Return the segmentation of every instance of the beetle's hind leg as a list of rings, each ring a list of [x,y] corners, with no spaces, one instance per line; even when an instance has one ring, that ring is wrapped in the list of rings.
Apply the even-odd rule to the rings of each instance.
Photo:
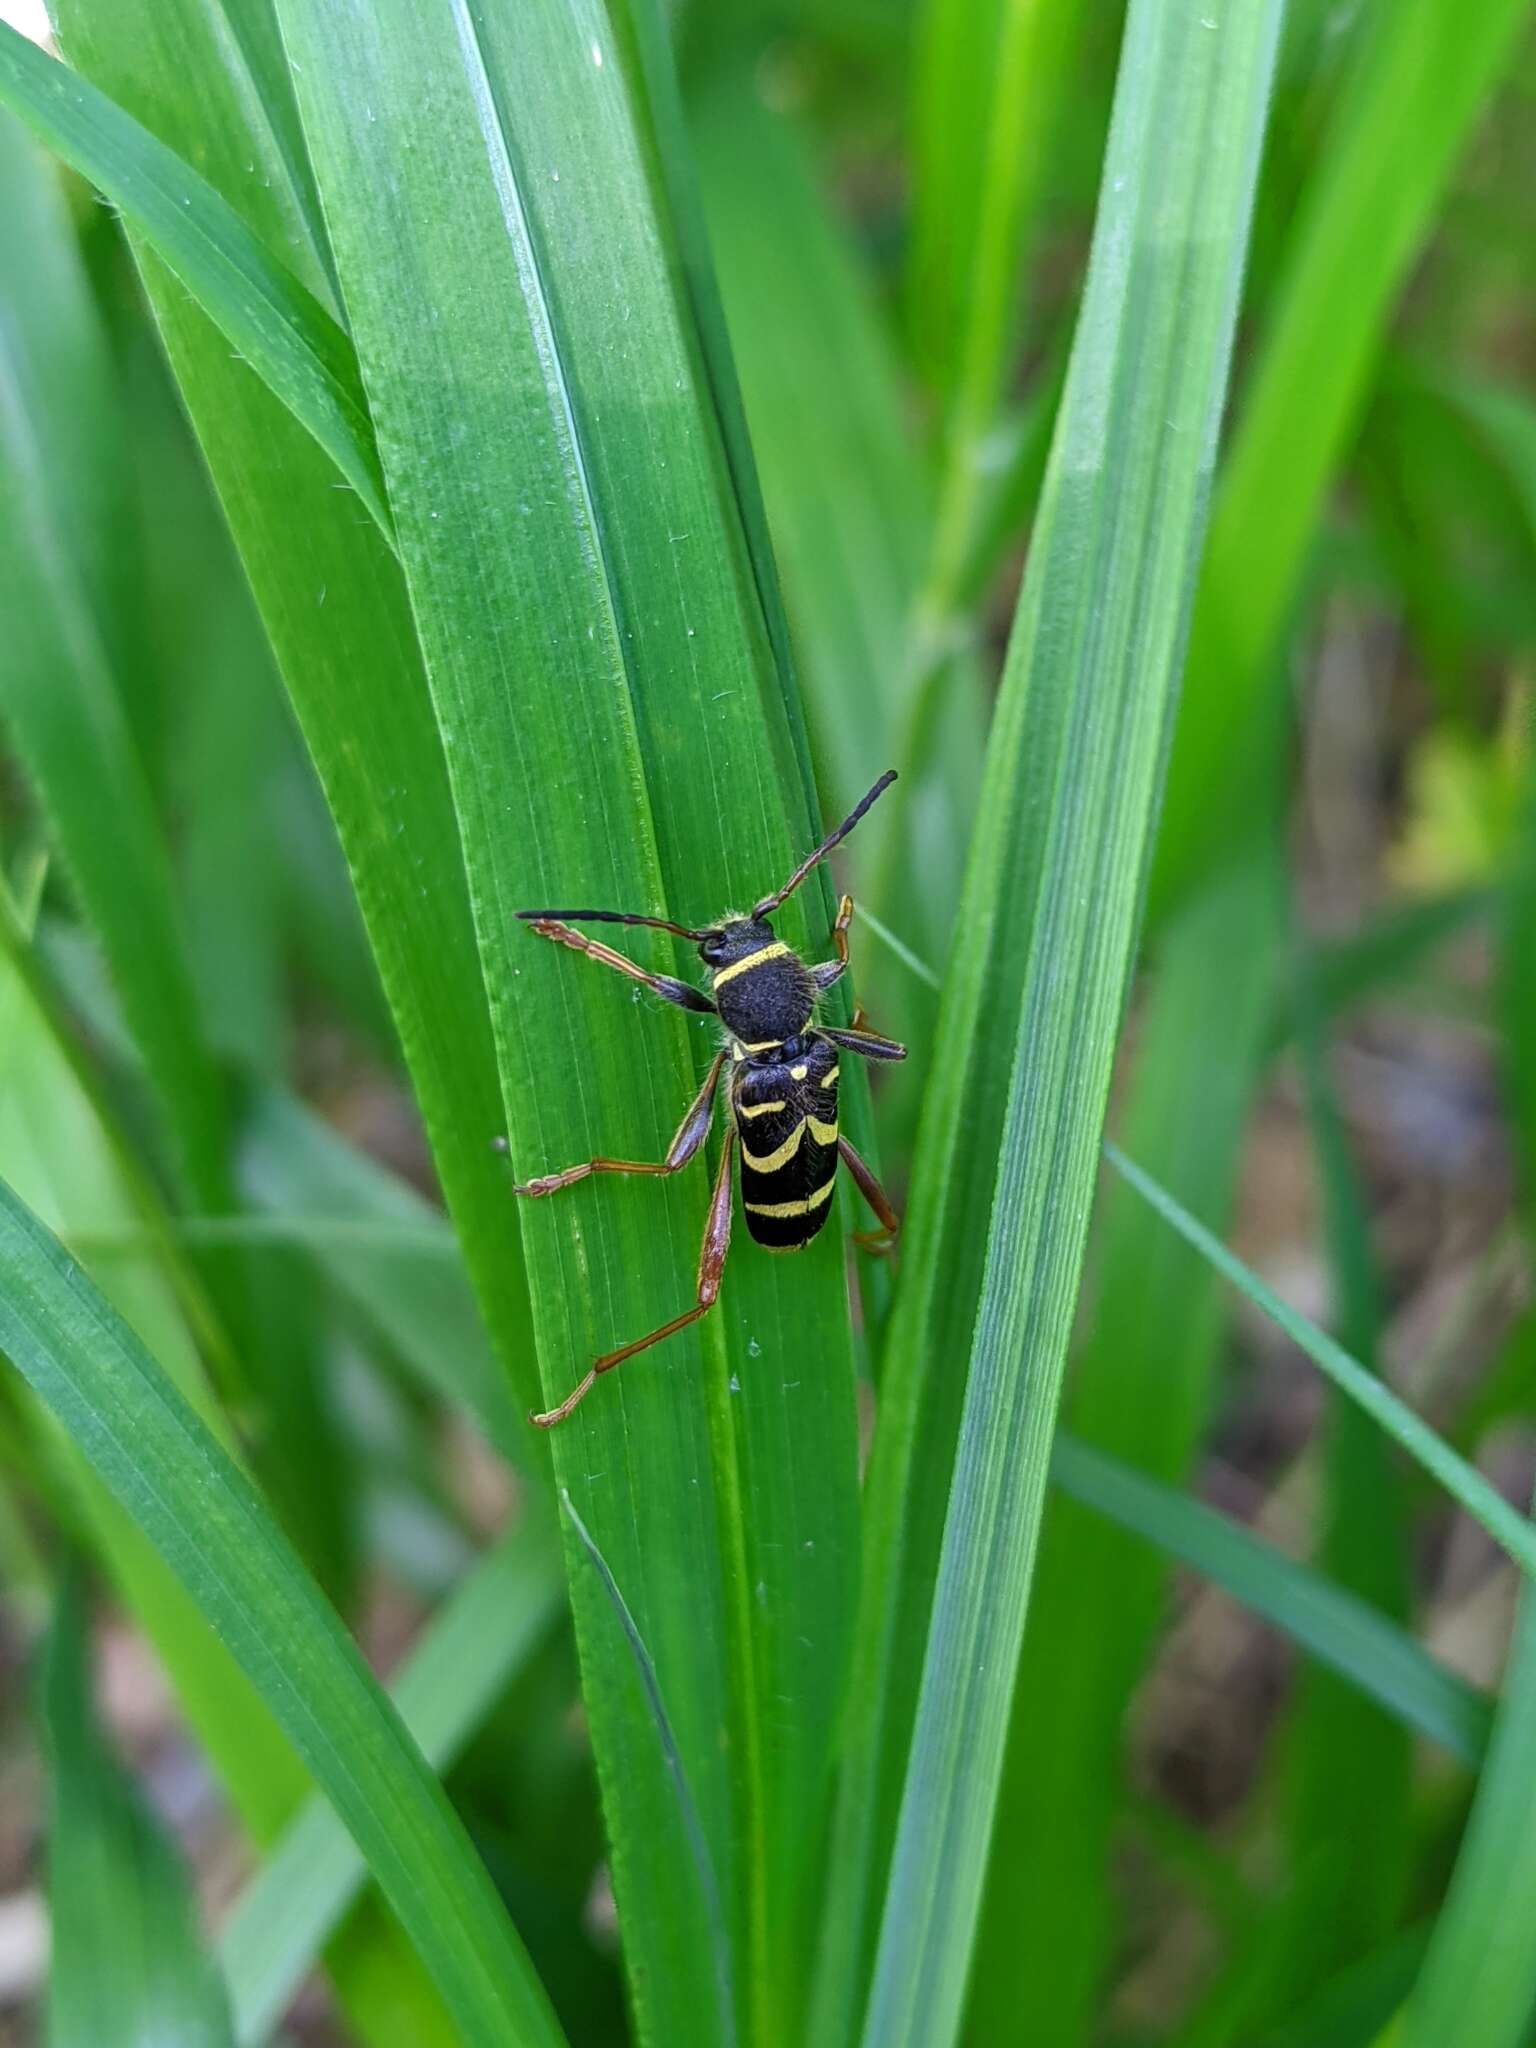
[[[557,1408],[529,1417],[536,1426],[548,1429],[564,1421],[594,1386],[599,1376],[697,1321],[709,1311],[717,1299],[729,1246],[732,1215],[732,1186],[731,1171],[736,1135],[733,1129],[727,1132],[704,1233],[698,1270],[695,1306],[647,1335],[599,1358],[569,1396]]]
[[[701,1087],[686,1112],[670,1144],[663,1162],[629,1162],[600,1157],[515,1186],[513,1192],[531,1198],[546,1196],[600,1172],[663,1177],[675,1173],[688,1163],[703,1145],[711,1124],[715,1094],[726,1055],[723,1051],[714,1059]]]
[[[855,1234],[855,1242],[873,1255],[886,1255],[893,1251],[900,1231],[900,1219],[877,1178],[846,1136],[840,1134],[838,1140],[839,1153],[862,1193],[879,1220],[880,1230]]]

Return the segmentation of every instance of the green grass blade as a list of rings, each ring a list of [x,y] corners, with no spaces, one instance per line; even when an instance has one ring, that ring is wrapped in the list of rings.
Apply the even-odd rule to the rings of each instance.
[[[1000,407],[1018,334],[1020,303],[1067,106],[1073,102],[1072,73],[1087,12],[1077,0],[1042,0],[1024,7],[994,0],[928,0],[919,28],[913,129],[914,195],[909,291],[919,364],[938,385],[945,404],[940,485],[933,542],[921,600],[922,630],[941,634],[970,566],[988,491]]]
[[[147,247],[138,245],[141,270],[171,362],[334,817],[447,1199],[499,1357],[525,1405],[537,1394],[525,1284],[515,1229],[508,1223],[505,1169],[489,1146],[505,1123],[458,831],[436,722],[399,566],[320,448],[258,379],[232,357],[227,341]],[[204,0],[59,0],[55,12],[66,56],[183,157],[192,159],[261,237],[321,286],[331,267],[330,249],[313,244],[313,216],[302,200],[302,142],[243,61],[251,38],[229,38],[224,7]]]
[[[1025,1642],[971,1999],[971,2026],[988,2038],[1015,2021],[1026,2036],[1073,2040],[1084,2032],[1115,1941],[1116,1897],[1107,1873],[1126,1795],[1125,1724],[1130,1702],[1167,1611],[1167,1562],[1058,1495],[1048,1508]],[[1283,922],[1277,847],[1258,848],[1171,920],[1154,957],[1120,1131],[1137,1155],[1160,1161],[1160,1173],[1205,1220],[1221,1225],[1229,1213],[1248,1114],[1265,1056],[1276,995]],[[1112,1183],[1102,1190],[1090,1259],[1095,1307],[1076,1359],[1064,1419],[1090,1444],[1173,1486],[1186,1483],[1214,1405],[1226,1307],[1217,1277],[1125,1188]],[[1223,1002],[1210,1002],[1211,961],[1223,961]],[[1020,1855],[1020,1843],[1052,1842],[1050,1858]]]
[[[1533,540],[1536,545],[1536,409],[1526,391],[1505,387],[1485,379],[1455,378],[1434,381],[1429,388],[1463,416],[1484,441],[1507,475]]]
[[[1181,1236],[1278,1326],[1346,1394],[1434,1478],[1528,1574],[1536,1573],[1536,1525],[1509,1505],[1487,1481],[1365,1367],[1332,1338],[1285,1303],[1162,1188],[1113,1145],[1105,1145],[1108,1160]]]
[[[1468,889],[1390,907],[1354,934],[1317,947],[1313,965],[1316,1001],[1326,1017],[1337,1018],[1365,999],[1408,978],[1437,947],[1486,919],[1497,898],[1484,889]]]
[[[106,350],[55,177],[10,116],[0,117],[0,194],[9,227],[0,248],[0,494],[0,608],[9,622],[8,654],[0,679],[0,711],[39,797],[82,908],[95,930],[173,1141],[184,1183],[199,1208],[221,1209],[228,1191],[222,1094],[200,1023],[167,847],[108,654],[115,624],[98,609],[90,530],[78,520],[82,502],[100,502],[110,489],[106,446],[71,445],[70,408],[111,412]],[[35,60],[62,77],[60,67],[26,45]]]
[[[1528,1938],[1530,1901],[1536,1896],[1536,1848],[1532,1788],[1536,1783],[1536,1602],[1528,1585],[1523,1591],[1514,1642],[1487,1757],[1447,1895],[1436,1921],[1396,2042],[1396,2048],[1436,2048],[1450,2040],[1476,2041],[1480,2048],[1519,2048],[1528,2041],[1536,2000],[1536,1961]]]
[[[561,1600],[558,1557],[550,1539],[538,1529],[522,1529],[503,1539],[465,1574],[416,1643],[389,1688],[397,1711],[427,1760],[440,1774],[446,1771],[548,1628]],[[227,1980],[237,2039],[244,2048],[260,2048],[317,1960],[320,1949],[366,1882],[367,1865],[329,1803],[315,1797],[298,1813],[247,1885],[220,1934],[218,1953]]]
[[[24,954],[0,954],[0,1171],[55,1232],[69,1242],[92,1230],[133,1230],[148,1254],[129,1262],[86,1254],[93,1278],[162,1364],[186,1399],[217,1429],[220,1424],[181,1305],[186,1298],[164,1253],[169,1235],[152,1186],[125,1171],[96,1101],[82,1085],[71,1061],[72,1044],[60,1018],[48,1012],[25,977]],[[78,1540],[90,1543],[124,1606],[155,1648],[186,1716],[241,1819],[259,1841],[279,1826],[304,1788],[303,1770],[274,1723],[159,1556],[79,1459],[49,1433],[42,1449],[47,1470],[57,1459],[70,1491],[78,1497]]]
[[[1476,1768],[1486,1754],[1494,1711],[1488,1696],[1439,1661],[1375,1606],[1286,1554],[1229,1517],[1062,1432],[1053,1453],[1052,1482],[1094,1512],[1186,1564],[1237,1599],[1409,1729],[1428,1738],[1457,1759]]]
[[[869,279],[823,191],[808,143],[767,108],[747,74],[733,71],[695,95],[693,129],[723,294],[803,673],[812,735],[826,790],[855,791],[868,783],[870,761],[895,759],[919,675],[909,625],[928,544],[933,495],[911,439],[898,365]],[[937,955],[948,935],[978,775],[983,713],[979,677],[954,677],[954,704],[927,770],[903,781],[861,829],[860,872],[881,875],[882,899],[900,903],[905,926],[918,945]]]
[[[448,752],[498,1038],[513,1164],[521,1177],[597,1154],[659,1158],[708,1054],[700,1034],[512,921],[519,906],[580,901],[705,918],[768,887],[816,837],[771,632],[656,161],[638,47],[625,11],[589,4],[426,15],[395,0],[363,17],[297,0],[279,10],[383,451],[414,610]],[[752,2027],[782,2039],[802,1973],[797,1966],[850,1627],[858,1533],[851,1349],[840,1249],[828,1234],[790,1268],[738,1246],[716,1317],[620,1372],[554,1438],[555,1469],[611,1567],[653,1657],[724,1893]],[[572,1568],[586,1695],[611,1835],[616,1894],[642,2036],[693,2037],[715,2010],[709,1925],[627,1645],[599,1586]],[[597,1183],[520,1211],[547,1395],[566,1393],[594,1353],[674,1317],[690,1299],[707,1177],[701,1161],[675,1187]],[[821,948],[828,896],[821,881],[785,908],[784,936]],[[628,950],[650,966],[688,969],[689,955],[640,933]]]
[[[1370,2048],[1410,1987],[1425,1953],[1428,1929],[1422,1924],[1404,1930],[1368,1957],[1341,1974],[1263,2040],[1260,2048]]]
[[[0,1170],[85,1261],[104,1291],[216,1432],[220,1426],[175,1301],[197,1312],[201,1298],[152,1185],[135,1163],[76,1041],[80,1037],[37,955],[13,927],[0,895],[0,943],[9,953],[0,970]],[[269,1712],[161,1556],[75,1452],[49,1428],[42,1449],[74,1485],[96,1556],[165,1667],[187,1719],[254,1842],[266,1844],[286,1821],[307,1788],[304,1769]],[[380,2017],[409,2007],[421,2048],[452,2039],[446,2013],[399,1928],[372,1899],[359,1908],[325,1954],[326,1971],[349,2018],[366,2039]],[[313,1457],[314,1445],[279,1439],[281,1478]],[[220,1244],[249,1242],[230,1218],[211,1219]],[[460,1278],[458,1327],[474,1326],[474,1307]],[[321,1478],[335,1496],[338,1476],[328,1470]],[[395,1289],[408,1282],[409,1269],[391,1276]],[[437,1235],[453,1241],[446,1225],[437,1219]]]
[[[1376,1948],[1398,1922],[1409,1866],[1411,1747],[1403,1733],[1328,1671],[1306,1672],[1297,1690],[1283,1739],[1285,1812],[1294,1885],[1268,1931],[1275,1942],[1264,1995],[1285,2010],[1350,1962]],[[1411,1612],[1407,1504],[1390,1442],[1342,1393],[1334,1392],[1326,1421],[1316,1561],[1329,1578],[1401,1623]],[[1367,1208],[1339,1104],[1308,958],[1297,970],[1298,1050],[1321,1192],[1333,1318],[1345,1348],[1378,1377],[1383,1308]]]
[[[869,761],[889,759],[909,660],[905,620],[921,568],[929,492],[905,426],[899,368],[852,253],[838,233],[805,140],[764,105],[749,73],[732,71],[691,97],[692,129],[719,277],[805,683],[813,741],[829,791],[867,786]],[[892,824],[878,810],[868,820],[869,837],[889,836]]]
[[[612,1607],[633,1656],[677,1802],[700,1891],[705,1901],[717,1995],[716,2022],[721,2038],[731,2044],[737,2039],[731,1950],[718,1883],[709,1848],[652,1659],[617,1581],[566,1491],[562,1490],[560,1502]]]
[[[1536,1829],[1533,1825],[1533,1788],[1536,1784],[1536,1589],[1523,1586],[1492,1742],[1446,1896],[1400,2028],[1401,2048],[1428,2048],[1451,2037],[1476,2041],[1487,2048],[1513,2048],[1528,2040],[1536,2004],[1536,1958],[1526,1934],[1536,1893]],[[1536,1032],[1531,999],[1536,986],[1536,789],[1529,776],[1502,931],[1498,1001],[1505,1033],[1506,1081],[1521,1177],[1525,1223],[1529,1226],[1536,1175]]]
[[[46,143],[100,190],[137,229],[239,353],[331,457],[387,537],[391,530],[369,415],[349,341],[325,307],[264,246],[214,188],[120,107],[5,23],[0,23],[0,102],[22,117]]]
[[[78,1589],[67,1584],[56,1609],[44,1657],[39,1700],[44,1746],[50,1768],[48,1864],[52,1936],[47,2014],[49,2048],[100,2048],[103,2043],[174,2042],[181,2048],[232,2048],[233,2038],[225,1989],[201,1945],[192,1890],[179,1860],[96,1724],[92,1703],[86,1618]]]
[[[560,2034],[513,1931],[452,1808],[346,1634],[250,1485],[108,1304],[8,1187],[0,1186],[0,1347],[88,1459],[98,1476],[160,1551],[262,1696],[336,1807],[468,2037],[534,2044],[557,2044]]]
[[[913,215],[907,298],[916,358],[928,381],[944,394],[956,419],[983,430],[991,422],[1002,387],[1039,210],[1052,167],[1052,151],[1081,13],[1076,0],[1048,0],[1044,6],[1018,8],[1000,0],[926,0],[917,27],[912,111]]]
[[[906,1752],[900,1814],[864,2036],[869,2043],[948,2042],[959,2019],[1094,1179],[1113,1053],[1131,961],[1166,722],[1171,711],[1226,378],[1279,10],[1250,8],[1207,26],[1196,9],[1142,4],[1130,13],[1089,279],[998,710],[960,927],[977,941],[956,951],[940,1035],[949,1052],[926,1097],[908,1251],[887,1369],[885,1476],[877,1481],[877,1573],[890,1567],[889,1518],[906,1522],[894,1601],[932,1611],[910,1741],[898,1736],[872,1789],[850,1774],[854,1797],[885,1798],[891,1765]],[[934,1552],[930,1489],[909,1522],[906,1478],[917,1459],[946,1471],[951,1435],[929,1412],[916,1428],[925,1370],[966,1350],[970,1359],[948,1508]],[[911,1663],[860,1678],[912,1698]]]
[[[1524,0],[1493,0],[1468,12],[1449,0],[1413,0],[1411,5],[1376,9],[1368,16],[1354,74],[1339,99],[1317,173],[1302,199],[1218,496],[1196,612],[1154,879],[1154,906],[1192,881],[1240,820],[1257,735],[1254,718],[1275,681],[1277,645],[1295,606],[1328,486],[1351,444],[1396,299],[1478,115],[1502,73],[1528,10]]]
[[[459,1245],[449,1221],[405,1182],[349,1143],[296,1099],[270,1088],[252,1094],[241,1136],[241,1178],[266,1217],[242,1219],[247,1231],[262,1222],[283,1241],[305,1245],[340,1296],[380,1334],[422,1383],[449,1403],[462,1403],[491,1443],[516,1464],[530,1465],[535,1453],[527,1423],[489,1346],[461,1262]],[[307,1227],[306,1219],[325,1219],[333,1227],[320,1231]]]
[[[176,665],[171,674],[177,727],[167,808],[179,824],[180,860],[192,957],[209,1037],[223,1054],[262,1072],[281,1072],[286,1048],[284,1005],[289,970],[283,864],[251,861],[253,844],[283,845],[284,832],[273,799],[296,748],[292,725],[265,644],[204,477],[193,472],[202,499],[195,516],[210,559],[188,567],[188,580],[199,592],[222,688],[204,690],[208,652],[200,641],[196,660]],[[177,522],[173,545],[186,555],[185,523]]]

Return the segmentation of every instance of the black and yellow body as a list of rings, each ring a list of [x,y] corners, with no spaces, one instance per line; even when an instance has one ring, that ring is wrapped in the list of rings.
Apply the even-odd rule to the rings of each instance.
[[[816,1236],[829,1215],[839,1161],[838,1094],[839,1048],[812,1028],[785,1041],[773,1056],[734,1056],[729,1096],[739,1141],[741,1202],[749,1231],[756,1242],[778,1253],[800,1249]]]
[[[597,910],[522,911],[537,934],[585,954],[687,1010],[718,1014],[726,1039],[660,1163],[595,1159],[521,1184],[517,1193],[540,1198],[600,1173],[666,1175],[679,1171],[701,1149],[709,1131],[717,1088],[727,1066],[731,1121],[705,1227],[694,1306],[660,1328],[598,1359],[565,1402],[532,1420],[547,1428],[566,1418],[604,1372],[693,1322],[714,1306],[730,1236],[732,1153],[739,1153],[740,1194],[749,1232],[756,1242],[775,1252],[797,1251],[814,1240],[830,1213],[839,1163],[846,1164],[880,1221],[881,1231],[859,1241],[872,1250],[887,1250],[897,1236],[898,1219],[873,1174],[838,1128],[839,1062],[843,1049],[877,1060],[903,1059],[905,1047],[862,1027],[862,1011],[846,1030],[814,1023],[816,1000],[846,972],[852,899],[844,895],[832,933],[835,958],[808,965],[774,933],[769,916],[859,819],[894,777],[893,771],[879,781],[843,823],[795,870],[786,884],[744,916],[728,914],[712,926],[696,930],[646,915]],[[570,927],[588,921],[656,926],[695,941],[712,981],[709,996],[674,977],[650,974],[624,956]]]

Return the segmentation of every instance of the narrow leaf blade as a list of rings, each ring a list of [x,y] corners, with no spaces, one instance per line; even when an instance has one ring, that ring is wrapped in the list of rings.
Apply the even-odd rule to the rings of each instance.
[[[959,2021],[1043,1501],[1052,1430],[1079,1279],[1115,1042],[1132,959],[1144,872],[1222,408],[1279,20],[1277,6],[1218,13],[1141,1],[1128,18],[1089,278],[996,720],[961,925],[992,936],[971,966],[955,963],[946,1010],[950,1059],[924,1104],[932,1160],[913,1188],[913,1243],[888,1373],[918,1374],[941,1288],[945,1321],[974,1312],[968,1375],[864,2036],[868,2044],[950,2042]],[[976,1232],[991,1196],[984,1260],[965,1274],[938,1263],[935,1246],[966,1211]],[[985,1130],[971,1060],[983,1067],[999,1136],[968,1175],[955,1173],[959,1134]],[[994,1028],[981,1040],[978,1006],[988,969]],[[895,1456],[911,1459],[911,1440],[898,1432]]]
[[[554,2048],[560,2032],[500,1904],[445,1796],[337,1620],[252,1488],[73,1261],[0,1182],[0,1350],[4,1351],[171,1566],[252,1680],[352,1831],[386,1895],[469,2036]]]
[[[236,213],[207,182],[118,106],[4,22],[0,24],[0,100],[28,122],[44,141],[110,199],[144,236],[234,346],[336,463],[387,537],[391,530],[368,413],[349,342],[332,317],[250,232]]]
[[[230,2014],[223,1984],[200,1944],[195,1905],[185,1872],[129,1776],[108,1748],[93,1711],[85,1614],[78,1587],[67,1584],[56,1610],[45,1656],[40,1697],[42,1732],[50,1767],[49,1866],[52,1938],[47,2015],[49,2048],[98,2048],[105,2042],[175,2041],[182,2048],[233,2048]]]

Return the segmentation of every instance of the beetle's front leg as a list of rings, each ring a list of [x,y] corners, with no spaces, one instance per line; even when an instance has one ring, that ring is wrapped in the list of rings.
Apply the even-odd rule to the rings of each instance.
[[[536,935],[568,947],[635,980],[663,999],[687,1010],[707,1014],[715,1014],[715,1005],[698,990],[674,977],[651,974],[614,949],[577,931],[558,919],[540,919],[531,922],[530,928]]]
[[[813,964],[810,971],[819,991],[824,991],[832,987],[846,971],[849,960],[847,934],[854,910],[852,894],[845,894],[840,899],[838,912],[831,934],[836,956],[832,961]]]

